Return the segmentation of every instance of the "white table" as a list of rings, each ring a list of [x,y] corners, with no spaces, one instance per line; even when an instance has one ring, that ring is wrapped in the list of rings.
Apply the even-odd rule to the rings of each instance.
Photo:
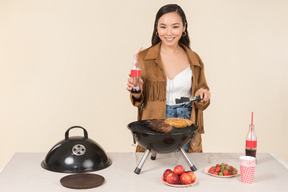
[[[102,186],[92,189],[86,189],[81,191],[91,191],[108,192],[123,191],[140,192],[179,191],[219,191],[223,192],[238,191],[269,192],[273,191],[282,192],[288,192],[288,170],[279,159],[267,153],[257,153],[257,166],[255,172],[254,184],[243,184],[240,180],[240,176],[229,178],[219,178],[207,175],[203,170],[205,167],[223,162],[233,165],[239,169],[239,157],[244,154],[234,153],[198,153],[188,154],[189,159],[199,169],[194,173],[200,182],[190,187],[180,188],[176,188],[165,185],[160,181],[163,171],[168,168],[172,168],[178,164],[182,164],[188,170],[188,165],[179,153],[163,154],[157,154],[157,158],[153,161],[149,157],[145,163],[140,174],[136,174],[133,172],[144,153],[107,153],[112,161],[112,165],[105,169],[92,173],[100,174],[105,178],[105,182]],[[60,183],[60,179],[69,174],[47,171],[40,166],[41,162],[45,157],[46,153],[16,153],[4,168],[0,174],[0,192],[64,192],[75,191],[75,189],[70,189],[63,187]]]

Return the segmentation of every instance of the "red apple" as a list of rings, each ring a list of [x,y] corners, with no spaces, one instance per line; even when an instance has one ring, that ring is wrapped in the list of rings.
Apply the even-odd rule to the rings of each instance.
[[[192,177],[192,181],[193,183],[196,179],[196,177],[193,171],[189,171],[185,172],[187,173]]]
[[[185,185],[193,183],[192,182],[192,178],[190,174],[186,172],[184,173],[182,173],[180,177],[180,180],[181,184]]]
[[[176,173],[172,172],[173,173],[168,174],[166,178],[166,181],[170,184],[179,184],[179,177]]]
[[[181,174],[185,172],[185,170],[183,166],[181,165],[176,165],[178,166],[174,167],[174,171],[173,169],[174,173],[175,173],[180,176]]]
[[[166,179],[167,175],[168,175],[173,172],[171,169],[166,169],[163,174],[163,178],[166,182]]]

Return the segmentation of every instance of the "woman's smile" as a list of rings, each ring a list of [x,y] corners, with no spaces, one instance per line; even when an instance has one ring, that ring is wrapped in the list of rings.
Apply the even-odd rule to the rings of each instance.
[[[165,37],[165,39],[169,42],[173,41],[175,38],[176,37]]]

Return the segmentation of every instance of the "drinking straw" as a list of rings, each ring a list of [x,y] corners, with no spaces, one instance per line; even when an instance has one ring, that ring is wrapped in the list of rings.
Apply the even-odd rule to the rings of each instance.
[[[253,121],[253,113],[252,111],[251,118],[251,142],[252,140],[252,135]]]
[[[136,58],[140,52],[143,48],[142,46],[136,55]]]
[[[142,46],[139,51],[137,53],[135,57],[135,66],[136,68],[136,64],[138,55],[143,48]]]

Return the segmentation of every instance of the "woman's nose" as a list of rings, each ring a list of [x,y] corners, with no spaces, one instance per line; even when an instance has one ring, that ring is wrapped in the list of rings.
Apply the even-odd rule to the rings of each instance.
[[[173,34],[172,33],[172,30],[169,28],[167,28],[166,34],[169,35]]]

